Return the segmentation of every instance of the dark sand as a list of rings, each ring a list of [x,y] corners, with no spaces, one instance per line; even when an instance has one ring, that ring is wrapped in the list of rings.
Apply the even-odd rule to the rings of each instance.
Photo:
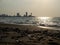
[[[47,29],[36,27],[38,26],[25,25],[21,25],[7,24],[0,24],[0,45],[60,45],[60,31],[58,30]]]

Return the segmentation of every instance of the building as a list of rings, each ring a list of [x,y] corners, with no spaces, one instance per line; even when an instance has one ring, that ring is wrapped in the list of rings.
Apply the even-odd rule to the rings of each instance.
[[[20,15],[18,12],[17,14],[18,18]]]
[[[28,12],[26,12],[26,16],[28,16]]]

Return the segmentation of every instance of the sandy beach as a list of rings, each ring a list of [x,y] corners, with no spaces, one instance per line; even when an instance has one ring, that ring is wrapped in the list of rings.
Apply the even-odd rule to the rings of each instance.
[[[60,31],[58,30],[54,30],[45,28],[41,28],[33,25],[21,25],[9,24],[5,24],[1,23],[0,26],[0,45],[60,45]]]

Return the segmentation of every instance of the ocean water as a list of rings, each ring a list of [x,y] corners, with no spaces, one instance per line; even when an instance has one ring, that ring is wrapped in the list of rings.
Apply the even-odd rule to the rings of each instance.
[[[60,26],[60,17],[0,17],[0,22],[2,23],[15,24],[28,24],[37,25],[44,24],[45,26],[49,25],[52,26],[54,26],[52,25],[57,26],[55,25]]]

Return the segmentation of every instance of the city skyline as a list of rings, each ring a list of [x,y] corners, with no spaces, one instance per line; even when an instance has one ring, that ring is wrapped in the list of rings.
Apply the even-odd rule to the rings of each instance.
[[[23,15],[19,14],[21,13],[16,13],[16,15],[12,15],[4,14],[0,14],[0,17],[12,17],[10,16],[14,17],[18,16],[19,17],[36,17],[32,15],[32,13],[25,12],[25,14]]]
[[[21,15],[24,15],[24,12],[30,12],[28,13],[32,12],[33,14],[33,16],[48,16],[52,17],[57,16],[55,17],[60,17],[60,0],[0,0],[0,14],[4,14],[13,15],[17,15],[15,14],[19,12]]]

